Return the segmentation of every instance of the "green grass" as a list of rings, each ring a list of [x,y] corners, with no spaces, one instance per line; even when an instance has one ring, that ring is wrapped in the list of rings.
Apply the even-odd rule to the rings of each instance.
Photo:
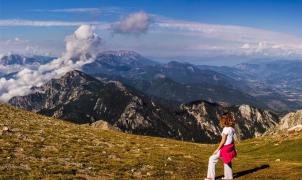
[[[206,174],[208,157],[217,146],[185,142],[161,138],[133,135],[112,131],[107,131],[83,125],[77,125],[13,108],[5,105],[0,105],[0,128],[8,126],[11,132],[4,132],[0,137],[0,179],[34,179],[38,178],[83,179],[97,178],[102,179],[126,179],[133,178],[156,179],[202,179]],[[234,173],[250,170],[265,165],[270,166],[251,173],[244,173],[237,179],[299,179],[302,175],[302,136],[298,134],[290,137],[285,136],[258,138],[237,143],[238,157],[233,161]],[[222,162],[217,164],[217,175],[223,175]]]

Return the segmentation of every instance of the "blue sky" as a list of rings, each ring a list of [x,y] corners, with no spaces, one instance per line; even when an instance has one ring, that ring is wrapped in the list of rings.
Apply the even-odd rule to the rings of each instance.
[[[81,0],[64,1],[60,0],[29,0],[25,1],[7,0],[0,0],[0,41],[4,44],[0,53],[12,52],[29,53],[46,53],[58,56],[63,52],[65,47],[64,40],[66,36],[73,33],[80,24],[91,24],[95,26],[96,32],[104,39],[104,50],[115,49],[124,49],[135,50],[149,57],[160,59],[172,59],[193,61],[200,64],[202,60],[219,58],[227,64],[231,57],[245,58],[249,59],[258,58],[302,58],[302,1],[296,0],[255,0],[251,1],[237,0],[204,1],[164,0],[160,1],[150,0],[139,1],[129,0],[109,1],[91,0],[87,1]],[[130,17],[137,18],[137,26],[126,30],[117,29],[122,27],[122,21],[127,19],[132,22]],[[121,24],[114,30],[113,24]],[[145,13],[132,16],[130,15],[141,12]],[[138,23],[143,23],[143,27]]]

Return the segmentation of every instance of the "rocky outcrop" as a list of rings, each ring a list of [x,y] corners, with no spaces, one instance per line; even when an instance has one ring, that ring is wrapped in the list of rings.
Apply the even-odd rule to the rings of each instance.
[[[220,138],[221,129],[219,126],[219,117],[225,112],[229,112],[233,113],[236,123],[235,128],[237,133],[236,134],[238,139],[246,139],[256,137],[261,135],[271,128],[276,126],[278,122],[278,116],[273,113],[269,111],[263,110],[253,107],[249,105],[229,106],[224,106],[219,104],[211,103],[204,101],[198,101],[188,104],[181,106],[182,111],[181,115],[183,116],[185,121],[190,122],[190,124],[196,123],[200,130],[209,141],[218,141]]]
[[[266,134],[274,134],[285,133],[295,131],[300,131],[302,128],[302,110],[299,110],[295,112],[291,112],[287,114],[283,117],[281,119],[279,124],[275,127],[270,129]]]
[[[120,129],[116,127],[113,126],[106,121],[102,120],[97,120],[97,121],[89,125],[92,127],[97,128],[103,130],[119,131]]]
[[[291,128],[298,125],[302,125],[302,110],[297,110],[299,111],[289,113],[282,118],[280,122],[280,126],[279,124],[278,129],[282,130]]]

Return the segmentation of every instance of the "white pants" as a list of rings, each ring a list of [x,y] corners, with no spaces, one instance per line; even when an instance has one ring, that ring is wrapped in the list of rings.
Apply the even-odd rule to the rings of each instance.
[[[215,166],[218,161],[218,160],[220,156],[220,151],[217,152],[217,153],[211,156],[210,156],[208,165],[208,169],[207,178],[211,178],[211,179],[215,180]],[[224,164],[224,178],[227,179],[233,179],[232,166],[231,162],[228,164]]]

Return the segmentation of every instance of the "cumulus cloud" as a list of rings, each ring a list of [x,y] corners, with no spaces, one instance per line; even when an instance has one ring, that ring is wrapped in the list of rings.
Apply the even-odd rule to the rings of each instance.
[[[129,34],[139,34],[147,32],[151,23],[151,19],[149,15],[142,11],[138,12],[132,13],[127,16],[123,18],[119,22],[112,24],[112,29],[114,33]]]
[[[40,86],[51,79],[58,78],[63,75],[67,72],[75,69],[79,69],[85,64],[89,63],[93,61],[96,54],[100,50],[102,45],[102,41],[100,37],[94,32],[94,27],[87,25],[81,25],[74,33],[66,38],[66,51],[63,56],[50,62],[50,63],[31,69],[30,68],[26,68],[17,73],[16,78],[10,79],[0,78],[0,101],[7,102],[11,98],[15,96],[22,96],[31,93],[31,87],[36,86]]]
[[[263,56],[270,57],[274,56],[281,57],[287,57],[301,55],[302,53],[302,48],[296,47],[291,47],[287,45],[282,44],[272,43],[264,41],[259,41],[261,42],[251,43],[245,43],[241,46],[241,50],[238,51],[241,52],[246,55],[251,56]]]
[[[94,34],[94,29],[92,26],[86,25],[82,25],[73,34],[65,38],[66,45],[66,49],[65,58],[68,59],[74,58],[80,56],[80,55],[85,56],[88,54],[91,55],[95,54],[100,51],[102,40],[95,32]]]

